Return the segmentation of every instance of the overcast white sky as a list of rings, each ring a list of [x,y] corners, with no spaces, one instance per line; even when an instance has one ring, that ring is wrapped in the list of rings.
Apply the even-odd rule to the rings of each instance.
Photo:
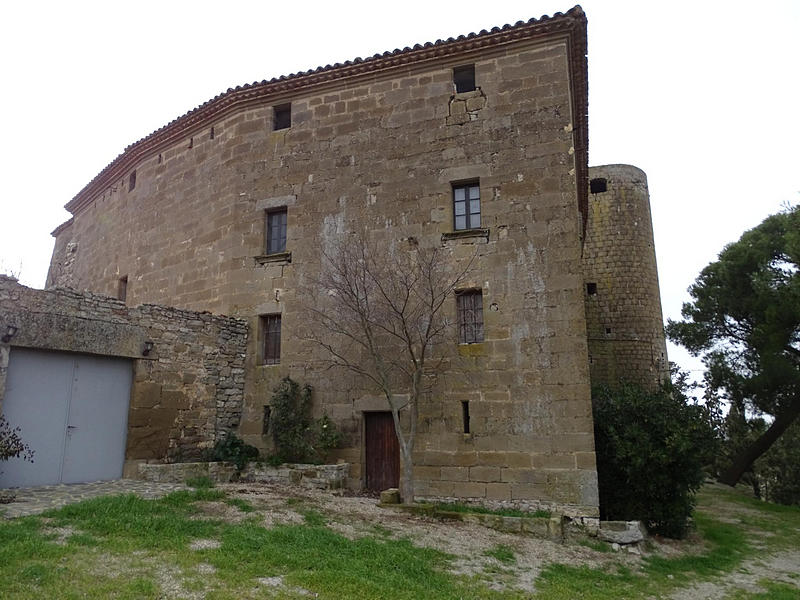
[[[0,43],[0,103],[2,110],[0,225],[0,272],[19,272],[22,284],[43,288],[53,244],[49,232],[70,216],[62,207],[126,146],[230,87],[406,46],[568,10],[570,1],[422,2],[263,2],[228,1],[46,2],[28,1],[6,2],[0,12],[4,25]],[[786,203],[800,203],[800,2],[796,0],[660,2],[591,0],[581,2],[589,21],[589,114],[590,164],[629,163],[646,170],[649,180],[664,316],[677,318],[689,284],[725,245]],[[685,367],[698,368],[683,352],[671,346],[669,357]]]

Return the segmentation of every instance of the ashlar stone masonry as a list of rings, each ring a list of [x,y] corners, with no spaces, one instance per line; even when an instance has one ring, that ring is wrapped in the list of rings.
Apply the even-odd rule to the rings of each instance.
[[[473,261],[463,288],[479,299],[483,336],[465,341],[455,335],[438,357],[443,367],[420,409],[414,464],[420,496],[535,505],[569,505],[579,514],[596,515],[598,501],[591,406],[584,245],[589,224],[586,17],[578,6],[568,12],[231,89],[130,146],[66,205],[73,217],[58,228],[48,284],[125,297],[128,306],[150,303],[232,315],[248,322],[250,334],[243,363],[217,365],[200,373],[177,369],[159,371],[179,391],[172,409],[185,416],[170,431],[170,445],[188,450],[191,441],[206,443],[215,431],[235,425],[239,416],[219,396],[239,400],[238,392],[206,389],[216,376],[244,385],[238,434],[268,452],[270,437],[266,420],[273,387],[286,375],[315,388],[314,413],[331,417],[345,434],[345,444],[331,457],[350,463],[349,487],[366,486],[365,415],[388,408],[375,389],[350,374],[326,369],[322,351],[299,335],[306,321],[301,290],[321,273],[323,251],[358,234],[385,248],[388,256],[404,247],[439,248],[454,271]],[[139,380],[137,393],[153,398],[173,389]],[[155,445],[147,451],[146,435],[137,437],[141,453],[156,456],[174,448]],[[175,345],[170,357],[190,352],[179,336],[158,346]],[[468,222],[458,195],[467,188],[471,196]],[[460,317],[455,296],[446,308],[454,322]],[[225,326],[238,348],[241,334]],[[186,401],[198,410],[180,413]],[[216,317],[196,318],[209,327]],[[136,308],[149,314],[169,309]],[[186,387],[204,399],[193,401]]]
[[[11,278],[0,275],[0,330],[6,331],[8,324],[18,328],[9,344],[0,344],[0,404],[1,408],[9,355],[17,348],[72,352],[131,358],[134,369],[129,411],[126,461],[155,459],[187,460],[200,458],[223,432],[235,430],[240,425],[245,381],[245,352],[248,329],[244,320],[148,304],[130,308],[119,300],[91,293],[58,288],[38,291],[21,285]],[[152,344],[152,350],[144,357],[145,342]]]

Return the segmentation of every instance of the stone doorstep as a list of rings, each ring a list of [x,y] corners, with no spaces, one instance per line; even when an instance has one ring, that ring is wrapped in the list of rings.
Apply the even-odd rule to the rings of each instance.
[[[409,505],[381,502],[377,505],[382,508],[393,508],[419,515],[448,520],[453,520],[476,524],[503,532],[520,534],[561,543],[564,537],[563,524],[564,517],[559,514],[548,517],[517,517],[492,514],[438,510],[434,504],[421,503]]]
[[[645,540],[647,536],[646,530],[640,521],[601,521],[597,536],[602,540],[614,544],[624,545],[633,544],[637,544]]]

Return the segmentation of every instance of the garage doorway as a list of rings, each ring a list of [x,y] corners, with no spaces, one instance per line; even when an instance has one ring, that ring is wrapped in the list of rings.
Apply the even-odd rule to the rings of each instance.
[[[10,425],[20,427],[22,439],[35,451],[33,463],[12,459],[0,465],[0,487],[20,487],[117,479],[122,476],[127,430],[127,422],[132,376],[131,360],[90,355],[39,351],[15,347],[11,349],[2,411]]]
[[[395,488],[399,486],[400,458],[399,446],[391,412],[364,412],[365,427],[366,490],[378,492],[391,488]]]

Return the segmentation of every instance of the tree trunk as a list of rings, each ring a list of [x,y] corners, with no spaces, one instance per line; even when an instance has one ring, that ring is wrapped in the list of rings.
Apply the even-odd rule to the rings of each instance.
[[[406,505],[413,504],[414,500],[414,486],[412,452],[411,448],[401,448],[401,466],[400,489],[401,502]]]
[[[800,398],[796,398],[786,410],[777,415],[773,423],[760,437],[733,459],[732,465],[722,473],[718,480],[721,483],[733,486],[737,484],[743,475],[751,466],[755,460],[765,453],[784,432],[800,415]]]

